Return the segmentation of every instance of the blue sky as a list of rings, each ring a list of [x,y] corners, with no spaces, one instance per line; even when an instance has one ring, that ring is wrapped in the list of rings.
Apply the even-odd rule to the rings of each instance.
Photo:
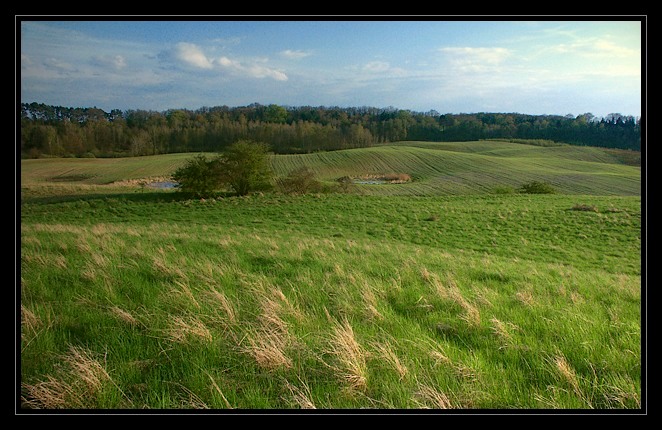
[[[642,25],[638,18],[584,21],[573,18],[567,21],[479,20],[414,20],[379,18],[345,21],[262,18],[258,21],[222,18],[212,21],[153,18],[138,21],[130,17],[123,21],[91,20],[81,21],[31,20],[29,16],[20,18],[20,101],[75,107],[98,107],[105,110],[147,109],[161,111],[180,108],[195,109],[205,106],[243,106],[253,103],[295,106],[352,106],[393,107],[425,112],[433,109],[441,113],[514,112],[529,114],[580,114],[588,112],[600,117],[612,113],[640,116],[642,105]]]

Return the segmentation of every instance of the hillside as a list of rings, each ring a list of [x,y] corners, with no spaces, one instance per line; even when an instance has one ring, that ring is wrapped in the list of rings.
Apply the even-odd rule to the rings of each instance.
[[[424,142],[401,142],[389,145],[338,151],[293,155],[273,155],[272,165],[276,175],[282,176],[299,167],[311,167],[322,181],[332,182],[344,176],[357,177],[370,174],[405,173],[414,179],[409,183],[384,185],[359,185],[361,193],[371,195],[436,195],[489,193],[498,188],[516,188],[524,183],[535,180],[548,182],[565,194],[610,195],[641,195],[641,168],[632,164],[632,151],[616,151],[602,148],[570,146],[544,147],[504,142],[477,141],[436,143]],[[120,185],[120,181],[167,177],[194,154],[183,153],[152,156],[109,159],[53,159],[21,160],[21,183],[27,185],[35,181],[64,185]]]
[[[271,160],[278,176],[300,166],[309,166],[324,180],[387,173],[408,173],[414,180],[406,184],[357,185],[357,192],[298,195],[270,193],[202,199],[145,186],[150,181],[164,180],[193,153],[113,159],[41,159],[21,161],[20,270],[15,279],[20,304],[20,357],[16,409],[125,409],[154,412],[184,409],[295,410],[301,408],[356,410],[376,409],[527,410],[638,410],[646,402],[642,356],[642,287],[640,170],[626,155],[593,148],[541,147],[511,143],[478,141],[463,143],[404,142],[388,146],[301,155],[275,155]],[[538,178],[555,184],[561,193],[547,195],[494,192]]]

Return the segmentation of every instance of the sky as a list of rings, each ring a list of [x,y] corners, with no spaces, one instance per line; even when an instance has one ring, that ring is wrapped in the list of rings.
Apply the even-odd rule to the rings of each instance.
[[[205,20],[174,17],[118,17],[116,21],[93,17],[71,20],[24,16],[17,18],[17,53],[20,101],[70,107],[97,107],[106,111],[138,109],[159,111],[219,106],[246,106],[253,103],[289,106],[392,107],[420,112],[459,113],[496,112],[541,115],[579,115],[587,112],[599,117],[612,113],[642,116],[642,23],[640,17],[624,17],[551,20],[540,17],[533,20],[473,19],[467,20],[435,18],[417,20],[402,18],[373,18],[342,20],[262,17],[258,20],[242,17]]]

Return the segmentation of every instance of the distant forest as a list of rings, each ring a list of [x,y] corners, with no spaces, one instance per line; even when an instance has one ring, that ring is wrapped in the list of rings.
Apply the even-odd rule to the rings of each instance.
[[[393,108],[353,107],[289,107],[255,104],[242,107],[203,107],[196,110],[174,109],[161,112],[145,110],[113,110],[106,112],[97,108],[74,108],[22,102],[20,117],[20,149],[22,158],[58,157],[123,157],[185,152],[218,152],[238,140],[244,139],[268,143],[273,152],[281,154],[304,153],[364,147],[396,141],[469,141],[485,139],[533,139],[580,145],[641,151],[641,119],[615,113],[600,118],[588,113],[576,116],[538,115],[503,113],[441,114],[435,111],[417,112]]]

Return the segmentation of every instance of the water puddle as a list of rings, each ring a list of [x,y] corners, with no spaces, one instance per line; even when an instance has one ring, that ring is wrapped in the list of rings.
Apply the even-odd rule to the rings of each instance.
[[[179,187],[179,183],[171,181],[155,181],[157,182],[152,182],[147,184],[148,187],[160,189],[171,189]]]

